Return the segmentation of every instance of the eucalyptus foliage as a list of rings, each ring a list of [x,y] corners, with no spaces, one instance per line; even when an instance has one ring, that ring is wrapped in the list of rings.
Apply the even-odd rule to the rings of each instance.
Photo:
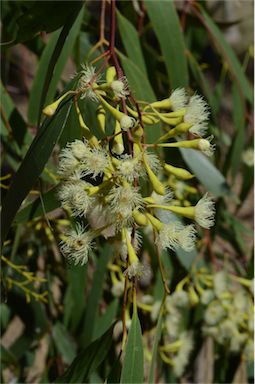
[[[1,382],[82,383],[177,383],[181,382],[208,383],[248,383],[253,379],[253,264],[251,223],[253,174],[253,157],[251,121],[252,99],[251,73],[252,51],[247,45],[239,56],[228,41],[207,2],[175,2],[171,0],[110,1],[4,1],[2,5],[2,44],[3,64],[1,88],[2,189],[1,228],[2,243],[1,364]],[[32,58],[34,63],[26,68],[21,59],[27,62]]]

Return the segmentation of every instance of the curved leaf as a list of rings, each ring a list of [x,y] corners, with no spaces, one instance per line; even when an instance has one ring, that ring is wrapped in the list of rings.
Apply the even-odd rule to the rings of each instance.
[[[59,383],[83,383],[87,382],[89,375],[96,370],[97,367],[103,362],[107,355],[112,343],[112,336],[114,325],[114,323],[102,336],[91,344],[82,352],[76,357],[71,365],[67,370],[62,377],[59,378],[54,382]]]
[[[66,124],[71,108],[71,103],[70,101],[60,106],[59,110],[51,119],[46,119],[37,135],[34,139],[23,161],[14,177],[9,190],[3,202],[1,217],[2,226],[1,229],[2,242],[8,233],[12,222],[22,202],[29,192],[34,184],[37,180],[50,156],[53,149]]]
[[[44,215],[44,214],[49,212],[59,207],[60,203],[57,198],[57,191],[58,185],[47,192],[43,194],[38,198],[31,203],[30,203],[24,208],[20,210],[17,214],[15,218],[15,223],[23,223],[27,221],[31,220]]]
[[[145,63],[138,34],[135,28],[131,22],[127,19],[119,12],[117,12],[117,19],[122,41],[128,56],[139,68],[144,74],[146,77],[146,72],[147,72]]]
[[[212,36],[212,40],[216,47],[227,62],[230,71],[232,75],[241,88],[243,93],[247,99],[252,103],[253,101],[253,92],[252,87],[248,80],[238,59],[235,53],[231,47],[227,42],[222,33],[218,27],[211,18],[206,12],[206,11],[201,8],[201,13],[205,27],[206,27]]]
[[[155,337],[153,345],[152,358],[150,366],[149,374],[149,378],[148,382],[151,384],[155,383],[155,377],[157,360],[158,352],[158,346],[160,341],[162,330],[163,315],[163,311],[161,310],[160,310],[155,333]]]
[[[148,14],[151,21],[160,45],[165,62],[166,68],[170,82],[171,88],[183,87],[187,87],[189,83],[187,61],[185,55],[185,46],[183,36],[174,3],[172,0],[162,0],[154,1],[146,0],[145,3]]]
[[[28,109],[28,119],[31,124],[36,124],[40,117],[41,111],[45,103],[51,102],[56,91],[56,87],[62,73],[67,60],[73,48],[75,40],[79,32],[83,15],[83,8],[77,18],[77,13],[80,9],[81,4],[77,2],[79,6],[77,10],[77,5],[73,10],[67,22],[61,31],[55,31],[43,52],[35,78],[31,90]]]
[[[184,160],[191,170],[202,184],[216,197],[227,195],[232,195],[232,192],[225,178],[218,169],[214,166],[212,162],[206,158],[203,154],[197,151],[190,149],[184,149],[180,148],[181,153]]]
[[[125,352],[123,364],[120,383],[143,383],[144,371],[143,373],[144,367],[144,362],[143,349],[141,328],[138,316],[137,315],[137,311],[135,308],[133,315],[130,329],[128,335],[127,343],[125,348]]]

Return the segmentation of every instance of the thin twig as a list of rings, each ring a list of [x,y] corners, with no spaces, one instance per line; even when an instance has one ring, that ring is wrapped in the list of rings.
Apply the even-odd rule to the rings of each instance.
[[[161,261],[159,249],[157,245],[156,246],[156,253],[159,266],[162,280],[166,294],[170,294],[170,292],[166,278],[165,279],[164,269]],[[153,231],[154,239],[154,243],[156,239],[156,233],[154,229]]]

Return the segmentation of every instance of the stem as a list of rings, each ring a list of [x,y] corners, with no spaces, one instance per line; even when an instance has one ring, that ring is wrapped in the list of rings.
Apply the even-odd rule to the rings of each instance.
[[[103,58],[109,55],[110,55],[110,54],[109,50],[108,50],[104,52],[93,60],[93,61],[90,62],[91,65],[93,65],[98,61]]]
[[[126,307],[127,301],[128,283],[128,277],[127,273],[125,277],[124,292],[123,297],[122,314],[122,323],[123,327],[122,344],[122,349],[123,351],[124,347],[126,340],[127,336],[126,321]]]
[[[105,15],[106,1],[104,0],[102,0],[101,10],[100,19],[100,41],[104,41],[105,39]]]
[[[212,266],[216,271],[218,270],[217,259],[215,253],[214,253],[211,241],[210,231],[207,229],[205,229],[205,236],[207,248],[209,252],[212,264]]]
[[[158,246],[156,244],[156,253],[159,266],[162,280],[164,287],[165,292],[166,294],[170,294],[170,291],[168,286],[167,281],[165,277],[164,270],[161,260]],[[156,232],[154,228],[153,232],[154,238],[154,242],[155,244],[156,236]]]
[[[145,12],[144,1],[142,0],[140,2],[140,17],[139,15],[137,30],[138,28],[138,34],[140,37],[143,31],[145,15]]]
[[[110,44],[110,48],[109,46],[111,56],[114,66],[115,66],[118,78],[124,77],[123,76],[123,71],[118,61],[118,59],[115,50],[115,44],[116,24],[116,4],[115,0],[111,0],[111,29]]]

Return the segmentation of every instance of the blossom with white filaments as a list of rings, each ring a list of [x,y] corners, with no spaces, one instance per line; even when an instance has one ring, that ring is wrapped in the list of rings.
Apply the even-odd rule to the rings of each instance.
[[[120,123],[121,129],[124,131],[126,131],[134,127],[136,123],[136,120],[134,118],[127,115],[125,115],[121,118]]]
[[[176,221],[171,222],[171,223],[163,225],[162,229],[159,232],[159,236],[157,242],[163,250],[167,248],[175,250],[179,247],[181,247],[186,251],[190,251],[194,248],[195,244],[195,236],[196,232],[194,226],[192,225],[185,226],[180,223]]]
[[[135,158],[130,155],[125,154],[124,156],[123,154],[119,160],[119,163],[117,167],[117,175],[124,178],[126,180],[130,182],[131,182],[136,178],[143,175],[144,173],[141,162],[140,162],[138,158]]]
[[[84,66],[82,63],[82,70],[80,73],[80,78],[78,84],[78,88],[77,90],[82,92],[81,99],[85,98],[86,97],[94,101],[98,101],[98,98],[93,89],[93,84],[100,79],[100,77],[96,72],[96,68],[92,66],[85,64]]]
[[[198,149],[202,151],[203,153],[209,157],[213,155],[215,149],[215,145],[213,144],[211,144],[211,142],[213,138],[213,136],[210,136],[205,139],[200,139],[198,143]]]
[[[70,176],[75,172],[79,170],[81,175],[84,176],[89,175],[93,178],[104,172],[105,168],[109,165],[109,157],[105,149],[101,147],[97,148],[89,146],[88,141],[75,140],[74,142],[68,143],[67,147],[62,150],[60,154],[59,170],[59,174],[65,177]]]
[[[120,98],[125,98],[128,94],[129,96],[129,89],[127,80],[128,79],[124,76],[120,78],[120,79],[112,81],[112,82],[110,86],[116,96]]]
[[[84,173],[84,175],[91,175],[93,179],[94,178],[105,171],[106,167],[109,165],[109,158],[107,153],[105,149],[103,148],[90,148],[90,151],[82,158],[81,163],[81,168]]]
[[[201,96],[197,95],[193,95],[190,99],[189,103],[187,106],[187,110],[184,116],[184,122],[192,125],[192,127],[188,130],[194,134],[199,136],[203,136],[206,133],[207,129],[207,122],[209,118],[209,108],[206,102]]]
[[[92,204],[93,198],[89,197],[85,189],[89,184],[81,180],[79,181],[63,184],[58,193],[60,199],[63,205],[65,205],[71,209],[73,216],[85,216]]]
[[[78,224],[75,229],[72,229],[65,233],[65,237],[63,241],[61,241],[60,245],[60,249],[64,256],[69,261],[74,263],[74,265],[83,265],[87,263],[88,259],[88,255],[91,250],[93,246],[92,241],[94,237],[92,232],[85,230],[84,226]]]
[[[115,215],[116,225],[124,225],[131,224],[133,220],[132,216],[132,212],[134,208],[143,206],[143,199],[141,195],[138,191],[138,189],[128,184],[115,187],[113,187],[110,192],[108,197],[110,208],[109,212]]]
[[[172,92],[170,98],[169,96],[170,103],[171,101],[172,110],[175,111],[179,110],[185,107],[188,99],[187,94],[184,88],[177,88]]]
[[[209,197],[208,198],[208,194],[205,194],[198,202],[195,207],[195,219],[200,226],[208,229],[214,225],[214,220],[215,208],[213,200]]]
[[[193,337],[191,332],[188,332],[184,331],[180,336],[179,341],[180,339],[181,345],[177,354],[173,359],[174,366],[173,369],[176,376],[179,377],[182,375],[187,365],[189,360],[190,354],[193,348]]]

